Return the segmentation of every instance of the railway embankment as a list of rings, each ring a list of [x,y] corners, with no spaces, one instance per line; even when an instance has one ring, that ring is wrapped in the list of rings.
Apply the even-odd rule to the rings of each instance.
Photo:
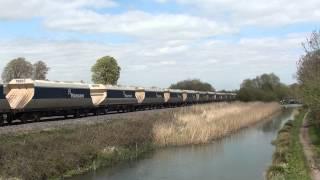
[[[62,126],[47,126],[42,130],[38,128],[26,131],[17,131],[20,133],[4,133],[0,135],[0,176],[4,179],[10,178],[27,179],[46,179],[66,177],[78,174],[104,166],[105,167],[112,166],[118,163],[125,161],[135,160],[147,153],[158,147],[194,144],[207,143],[219,138],[221,138],[248,126],[267,119],[281,110],[281,106],[276,103],[262,103],[258,102],[250,103],[244,103],[236,102],[234,103],[222,103],[198,105],[160,111],[153,111],[149,113],[139,113],[129,115],[123,114],[113,119],[109,119],[106,121],[100,120],[93,123],[68,124],[66,127]]]

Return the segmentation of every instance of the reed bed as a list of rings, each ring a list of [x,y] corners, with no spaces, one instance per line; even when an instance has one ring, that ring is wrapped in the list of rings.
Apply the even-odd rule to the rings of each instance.
[[[172,118],[166,120],[164,119],[156,122],[153,128],[154,140],[154,144],[161,146],[172,146],[207,143],[215,139],[221,138],[233,132],[268,118],[281,110],[281,106],[277,103],[264,103],[260,102],[246,103],[237,102],[235,103],[224,103],[200,105],[190,107],[186,107],[176,111],[172,112]]]

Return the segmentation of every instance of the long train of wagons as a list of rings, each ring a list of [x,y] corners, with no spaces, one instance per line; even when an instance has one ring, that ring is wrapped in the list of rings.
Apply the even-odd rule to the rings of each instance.
[[[123,112],[159,108],[173,107],[187,105],[212,102],[225,101],[233,101],[237,95],[233,93],[225,93],[207,92],[184,90],[163,89],[149,88],[126,87],[97,84],[73,83],[25,79],[15,79],[6,85],[0,84],[0,125],[6,122],[10,124],[14,120],[18,120],[25,122],[28,120],[38,121],[43,117],[63,116],[66,118],[71,115],[74,117],[88,116],[90,114],[98,115],[105,114],[110,111],[114,111]]]

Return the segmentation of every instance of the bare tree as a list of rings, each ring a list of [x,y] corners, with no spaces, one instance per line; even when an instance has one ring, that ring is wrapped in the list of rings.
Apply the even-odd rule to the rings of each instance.
[[[307,37],[306,40],[306,41],[302,43],[302,45],[306,53],[310,53],[315,51],[320,50],[320,30],[318,31],[313,31],[308,39]]]
[[[36,80],[45,80],[47,75],[50,68],[42,61],[39,61],[33,64],[33,79]]]
[[[14,59],[7,64],[2,74],[2,80],[5,82],[9,82],[13,79],[18,78],[30,78],[32,77],[33,67],[31,63],[25,60],[25,58],[20,57],[15,59]]]

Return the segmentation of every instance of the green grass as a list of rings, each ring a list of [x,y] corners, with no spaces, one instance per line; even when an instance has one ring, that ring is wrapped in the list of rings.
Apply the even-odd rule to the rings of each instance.
[[[317,165],[318,165],[319,168],[320,160],[320,127],[319,120],[317,120],[315,115],[311,111],[311,113],[308,120],[310,121],[309,134],[310,139],[313,146],[313,149],[315,157],[314,156]]]
[[[151,151],[153,146],[152,143],[152,128],[155,117],[153,116],[145,119],[136,119],[122,120],[85,126],[78,126],[70,129],[65,128],[48,131],[36,132],[19,135],[4,135],[0,136],[0,179],[18,178],[26,180],[47,179],[59,179],[81,173],[101,167],[112,166],[120,162],[134,160]]]
[[[303,118],[306,112],[302,111],[296,116],[294,120],[288,121],[284,126],[279,132],[276,140],[273,141],[273,143],[276,147],[273,157],[273,163],[269,168],[265,177],[269,180],[311,180],[309,175],[309,171],[306,160],[304,155],[302,146],[299,140],[299,128],[301,127]]]

